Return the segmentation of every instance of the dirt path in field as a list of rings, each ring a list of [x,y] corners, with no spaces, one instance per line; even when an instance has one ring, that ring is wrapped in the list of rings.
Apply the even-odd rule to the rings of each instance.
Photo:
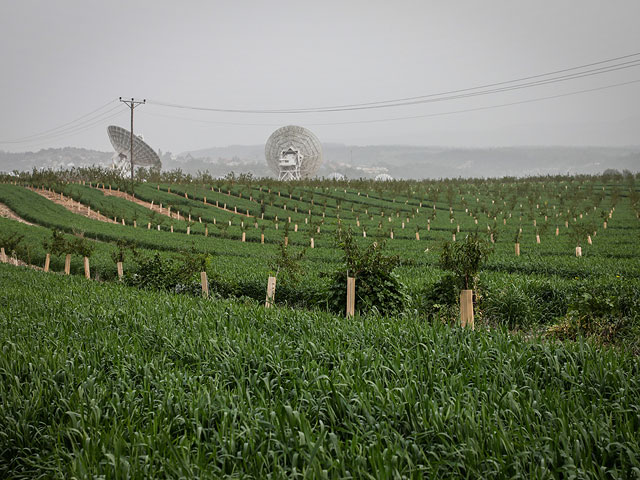
[[[29,189],[55,203],[62,206],[73,213],[81,215],[91,219],[97,220],[109,223],[116,223],[114,220],[109,218],[90,209],[90,207],[84,205],[68,197],[64,196],[61,199],[61,194],[53,192],[49,192],[48,190],[41,190],[34,188]]]
[[[119,197],[135,203],[156,212],[174,219],[183,220],[188,220],[182,215],[178,215],[178,211],[174,211],[169,215],[167,207],[161,209],[159,205],[153,204],[139,199],[127,193],[115,190],[110,190],[106,188],[97,188],[106,195],[110,195]],[[210,203],[202,204],[220,210],[245,217],[253,217],[252,215],[248,215],[230,210]],[[178,196],[181,196],[173,192],[167,192],[163,191],[163,192]],[[192,221],[197,219],[192,217]]]
[[[207,205],[207,206],[221,210],[232,214],[237,215],[244,217],[254,218],[254,216],[248,214],[235,211],[219,206],[214,203],[204,203],[203,201],[203,205]],[[218,192],[218,194],[223,194],[228,196],[231,198],[242,198],[222,192]],[[168,191],[167,193],[178,196],[183,196],[177,193]],[[199,201],[192,198],[191,200]]]
[[[174,219],[185,220],[184,216],[178,214],[177,211],[169,213],[167,208],[160,208],[160,205],[156,205],[139,199],[128,193],[115,190],[110,190],[106,188],[98,188],[98,190],[102,191],[104,195],[110,196],[114,196],[125,199],[131,202],[135,203],[155,212],[156,212]]]
[[[11,265],[24,267],[31,268],[35,270],[44,271],[44,268],[36,265],[28,264],[25,262],[19,259],[10,257],[7,255],[7,261],[6,263]]]
[[[25,220],[19,216],[9,208],[9,207],[2,203],[0,203],[0,217],[11,219],[28,225],[33,226],[34,224],[29,222]]]

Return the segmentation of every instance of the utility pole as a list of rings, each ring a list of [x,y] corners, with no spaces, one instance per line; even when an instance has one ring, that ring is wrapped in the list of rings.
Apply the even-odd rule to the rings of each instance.
[[[124,103],[130,108],[131,114],[130,144],[130,152],[131,174],[132,185],[133,184],[134,176],[134,168],[133,147],[134,135],[133,131],[134,115],[134,109],[138,106],[146,103],[146,99],[141,100],[135,100],[133,97],[129,100],[119,97],[119,100]]]

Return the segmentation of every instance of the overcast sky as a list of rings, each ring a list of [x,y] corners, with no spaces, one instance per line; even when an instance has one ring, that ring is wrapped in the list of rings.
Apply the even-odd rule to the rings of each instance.
[[[640,52],[640,1],[378,1],[122,1],[0,1],[0,101],[0,141],[8,141],[59,127],[122,96],[195,106],[238,109],[282,109],[360,103],[431,94],[524,77]],[[312,129],[322,141],[356,145],[389,144],[473,146],[548,145],[640,145],[640,83],[530,103],[438,116],[429,115],[505,104],[640,80],[640,66],[569,81],[473,98],[373,110],[289,115],[220,113],[170,108],[150,103],[135,110],[135,128],[154,148],[175,152],[236,144],[262,144],[279,125],[298,124]],[[19,151],[70,145],[111,151],[105,128],[111,123],[129,128],[128,108],[114,102],[96,113],[53,133],[64,133],[57,137],[36,137],[24,143],[0,143],[0,150]],[[422,118],[368,123],[347,123],[411,116]]]

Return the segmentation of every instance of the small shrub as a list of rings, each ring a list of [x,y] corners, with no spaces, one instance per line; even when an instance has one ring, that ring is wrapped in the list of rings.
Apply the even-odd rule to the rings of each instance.
[[[458,305],[459,289],[458,280],[453,274],[449,273],[443,275],[438,279],[421,287],[418,291],[412,293],[412,306],[419,314],[425,316],[430,319],[451,319],[457,316],[458,312]]]
[[[356,278],[356,297],[355,308],[359,313],[369,312],[375,309],[382,315],[388,315],[402,311],[409,300],[405,286],[394,272],[400,261],[398,256],[388,256],[383,253],[384,243],[373,242],[367,247],[359,247],[354,238],[351,229],[343,233],[338,244],[343,252],[343,256],[340,268],[332,274],[327,298],[327,304],[331,310],[341,313],[346,310],[347,277],[352,276]]]
[[[637,298],[634,292],[628,292],[623,288],[601,285],[587,287],[574,295],[565,316],[556,324],[547,329],[547,334],[553,338],[575,340],[581,336],[592,338],[601,344],[625,346],[636,353],[640,353],[640,322],[637,316]]]
[[[473,289],[476,282],[476,276],[481,266],[487,260],[490,250],[486,242],[480,239],[477,233],[467,235],[463,241],[459,242],[444,242],[440,259],[440,264],[443,269],[452,272],[457,279],[460,288],[469,289]]]
[[[201,286],[197,274],[200,270],[200,266],[199,259],[195,260],[188,254],[182,263],[168,259],[164,259],[157,253],[149,258],[141,257],[135,273],[125,275],[125,282],[126,284],[140,288],[147,288],[172,292],[175,293],[186,293],[194,295],[199,295],[201,291]]]
[[[135,256],[136,252],[136,243],[132,241],[125,239],[118,239],[116,242],[116,250],[110,254],[114,262],[115,263],[124,262],[128,252]]]
[[[4,236],[0,238],[0,246],[5,248],[5,253],[10,256],[15,254],[18,252],[20,245],[24,239],[24,235],[20,235],[14,232]]]

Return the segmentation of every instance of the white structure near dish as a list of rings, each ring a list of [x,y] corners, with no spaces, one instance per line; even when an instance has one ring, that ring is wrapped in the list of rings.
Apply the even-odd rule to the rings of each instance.
[[[107,128],[109,138],[114,148],[115,152],[112,158],[112,168],[120,172],[124,175],[131,170],[131,163],[130,159],[131,151],[131,135],[129,131],[121,127],[112,125]],[[133,136],[133,162],[134,166],[150,167],[155,166],[161,168],[161,162],[159,156],[148,144],[143,141],[142,136]]]
[[[268,139],[265,146],[265,156],[268,164],[272,171],[277,175],[279,180],[288,181],[311,177],[317,172],[322,160],[322,148],[319,140],[312,132],[302,127],[290,125],[278,129]]]

